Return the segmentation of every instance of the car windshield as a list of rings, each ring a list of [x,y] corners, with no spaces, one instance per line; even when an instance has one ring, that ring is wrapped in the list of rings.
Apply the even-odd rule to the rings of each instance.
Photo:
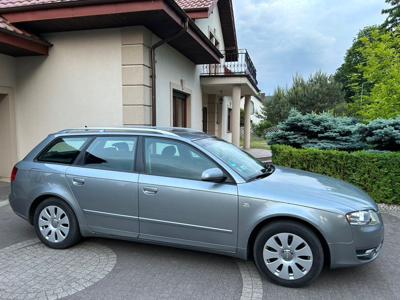
[[[207,138],[194,141],[197,144],[203,147],[208,151],[219,158],[228,165],[236,172],[247,181],[253,180],[262,176],[270,174],[263,163],[257,160],[250,155],[240,149],[232,144],[216,138]]]

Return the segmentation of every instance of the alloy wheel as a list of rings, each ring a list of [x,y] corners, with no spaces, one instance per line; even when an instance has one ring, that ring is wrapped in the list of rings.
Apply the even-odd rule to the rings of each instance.
[[[295,280],[304,277],[311,269],[313,262],[313,256],[311,248],[305,240],[296,234],[290,233],[279,233],[270,237],[266,242],[263,249],[263,258],[266,266],[271,273],[280,278],[287,280]]]
[[[51,205],[43,208],[39,215],[38,225],[40,232],[45,239],[52,243],[59,243],[63,241],[67,238],[70,228],[70,221],[67,215],[64,210],[57,206]]]

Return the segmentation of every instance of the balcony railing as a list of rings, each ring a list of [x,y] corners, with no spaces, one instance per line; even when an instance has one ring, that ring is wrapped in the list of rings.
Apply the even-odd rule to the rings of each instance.
[[[224,54],[225,60],[222,64],[215,64],[203,65],[201,76],[246,76],[256,87],[258,83],[257,80],[257,72],[255,67],[246,49],[241,49],[237,51],[220,51]]]

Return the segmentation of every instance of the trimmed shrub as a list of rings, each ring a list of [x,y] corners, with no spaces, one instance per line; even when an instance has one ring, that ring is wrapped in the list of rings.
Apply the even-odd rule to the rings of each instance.
[[[338,178],[356,185],[366,191],[377,203],[400,204],[400,152],[377,152],[361,151],[351,152],[331,150],[305,149],[297,149],[289,146],[281,145],[272,145],[271,147],[273,154],[273,163],[279,165],[318,173]]]
[[[363,149],[367,146],[362,141],[359,133],[360,129],[363,125],[358,123],[355,119],[347,117],[335,117],[328,113],[318,114],[313,113],[304,115],[293,109],[286,120],[278,125],[278,131],[274,132],[268,134],[269,144],[283,144],[292,146],[296,148],[334,149],[339,150],[346,150],[350,151]]]

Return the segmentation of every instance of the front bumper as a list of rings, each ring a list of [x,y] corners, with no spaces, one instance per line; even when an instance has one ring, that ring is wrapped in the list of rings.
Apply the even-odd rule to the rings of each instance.
[[[349,243],[340,243],[330,244],[329,246],[331,254],[331,268],[336,268],[354,266],[360,265],[374,261],[379,255],[383,246],[384,234],[384,227],[381,216],[380,217],[381,223],[374,226],[351,226],[353,238],[353,241]]]

